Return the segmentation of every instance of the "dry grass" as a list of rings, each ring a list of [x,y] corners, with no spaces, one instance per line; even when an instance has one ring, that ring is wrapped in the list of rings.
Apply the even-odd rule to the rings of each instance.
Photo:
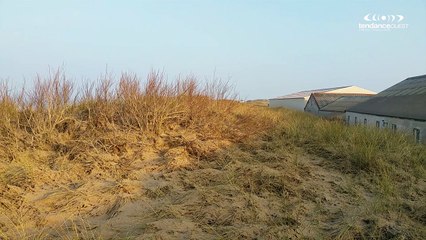
[[[133,74],[123,74],[117,84],[107,75],[102,77],[96,82],[86,84],[82,89],[76,89],[71,81],[58,70],[45,78],[37,76],[33,89],[14,92],[4,82],[0,87],[0,194],[0,211],[4,216],[0,221],[0,232],[3,238],[32,238],[48,232],[43,226],[57,226],[78,214],[101,214],[107,212],[114,217],[112,209],[99,209],[99,204],[112,205],[116,195],[120,195],[124,202],[133,200],[140,196],[140,176],[133,169],[143,169],[144,160],[158,157],[165,161],[160,168],[167,171],[197,167],[197,162],[218,148],[254,136],[252,129],[257,129],[260,133],[270,128],[272,115],[263,113],[255,107],[239,104],[227,83],[219,81],[201,84],[192,77],[166,83],[161,72],[151,72],[144,83]]]
[[[337,170],[347,176],[351,176],[351,189],[343,190],[350,192],[355,188],[363,188],[365,193],[354,193],[357,199],[355,211],[342,212],[333,217],[336,226],[332,227],[333,236],[341,239],[354,238],[379,239],[398,238],[419,239],[426,235],[424,217],[426,213],[424,200],[426,181],[426,149],[424,145],[415,144],[410,136],[359,126],[346,126],[342,122],[325,120],[301,113],[282,110],[282,114],[286,116],[282,126],[274,135],[279,137],[272,140],[298,147],[311,154],[326,159],[323,165]]]
[[[269,239],[303,238],[310,239],[421,239],[425,234],[425,161],[426,151],[424,146],[414,144],[403,135],[344,125],[285,110],[271,110],[251,104],[239,103],[226,83],[220,81],[202,85],[192,77],[166,82],[162,73],[153,71],[144,82],[133,74],[123,74],[117,82],[108,75],[79,89],[60,72],[55,72],[45,79],[38,77],[32,90],[12,92],[5,83],[0,88],[0,239],[7,239],[226,239],[264,238]]]

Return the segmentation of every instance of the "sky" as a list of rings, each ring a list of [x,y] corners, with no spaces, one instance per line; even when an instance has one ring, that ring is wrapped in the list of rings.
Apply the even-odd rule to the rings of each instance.
[[[62,68],[70,79],[76,82],[95,80],[106,71],[118,77],[122,72],[136,73],[143,81],[152,69],[164,71],[169,81],[179,76],[194,75],[202,81],[220,78],[231,82],[241,99],[271,98],[302,90],[351,85],[355,85],[378,92],[408,77],[426,74],[426,0],[389,0],[385,1],[365,0],[346,1],[336,0],[239,1],[235,0],[175,1],[136,1],[40,0],[36,1],[0,0],[0,81],[7,81],[17,87],[31,83],[36,74],[47,75],[49,69]],[[379,31],[372,29],[365,31],[359,30],[359,24],[384,23],[371,20],[373,15],[389,17],[399,15],[404,17],[399,23],[408,24],[408,28]]]

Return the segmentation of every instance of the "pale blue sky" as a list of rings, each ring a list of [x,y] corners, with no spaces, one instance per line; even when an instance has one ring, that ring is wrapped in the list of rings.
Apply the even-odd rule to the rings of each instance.
[[[371,0],[360,1],[322,0],[300,1],[152,1],[56,1],[39,1],[0,0],[0,79],[7,79],[17,85],[31,81],[36,73],[45,74],[49,67],[63,66],[69,76],[78,82],[88,78],[95,79],[104,72],[106,67],[117,76],[123,71],[137,72],[143,79],[152,68],[164,70],[170,80],[181,74],[193,74],[202,79],[211,78],[213,74],[225,80],[229,78],[242,99],[269,98],[300,90],[348,85],[357,85],[375,91],[379,91],[410,76],[426,74],[426,0],[375,1]],[[386,15],[397,14],[405,16],[404,23],[409,24],[409,29],[399,29],[386,32],[371,31],[365,32],[359,31],[358,24],[364,22],[363,17],[369,13]]]

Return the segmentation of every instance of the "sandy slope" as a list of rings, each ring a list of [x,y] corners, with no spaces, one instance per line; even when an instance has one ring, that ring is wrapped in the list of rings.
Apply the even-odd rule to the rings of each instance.
[[[153,238],[158,239],[176,239],[256,238],[261,237],[267,238],[288,237],[317,237],[333,226],[332,216],[346,210],[355,204],[350,202],[347,194],[341,191],[345,177],[335,171],[323,168],[319,162],[308,155],[302,155],[296,159],[289,158],[281,158],[273,162],[255,162],[251,164],[243,159],[229,162],[220,166],[207,163],[195,170],[180,170],[169,172],[162,170],[162,162],[154,159],[147,161],[148,167],[154,170],[148,174],[141,174],[142,188],[142,195],[138,200],[131,202],[118,201],[104,214],[90,219],[89,224],[97,229],[103,238],[112,238],[135,237],[139,239]]]
[[[166,135],[154,140],[125,145],[120,151],[100,152],[82,152],[82,157],[76,158],[76,162],[59,161],[60,155],[46,151],[33,152],[33,158],[44,159],[55,157],[55,166],[39,165],[37,169],[39,178],[33,186],[15,186],[9,185],[1,190],[3,215],[0,219],[2,235],[14,239],[53,238],[152,239],[248,239],[351,238],[354,232],[368,232],[371,227],[379,224],[367,213],[376,200],[369,189],[355,183],[356,175],[343,173],[330,166],[324,158],[306,153],[300,148],[289,145],[278,147],[268,140],[257,139],[235,144],[226,141],[198,140],[194,134],[184,134]],[[396,237],[402,235],[397,222],[382,219],[381,236]],[[420,189],[418,199],[425,191]]]

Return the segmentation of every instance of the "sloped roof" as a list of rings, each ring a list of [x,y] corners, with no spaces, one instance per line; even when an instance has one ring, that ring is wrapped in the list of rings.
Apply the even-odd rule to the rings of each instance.
[[[311,98],[313,98],[317,104],[320,110],[324,110],[322,109],[327,106],[344,97],[370,97],[373,95],[371,94],[361,94],[347,93],[343,94],[329,93],[313,93],[311,96]],[[349,100],[348,98],[347,101]]]
[[[303,98],[309,96],[313,93],[327,92],[330,91],[347,88],[351,86],[341,86],[343,87],[325,88],[321,89],[317,89],[302,91],[286,95],[275,98],[271,98],[274,99],[286,99]]]
[[[343,112],[344,112],[349,108],[350,108],[371,98],[374,95],[366,95],[364,96],[343,96],[334,101],[327,105],[322,108],[321,111]]]
[[[348,111],[375,115],[386,116],[426,121],[426,75],[419,76],[408,78],[381,92],[375,96],[368,100],[348,109]]]

